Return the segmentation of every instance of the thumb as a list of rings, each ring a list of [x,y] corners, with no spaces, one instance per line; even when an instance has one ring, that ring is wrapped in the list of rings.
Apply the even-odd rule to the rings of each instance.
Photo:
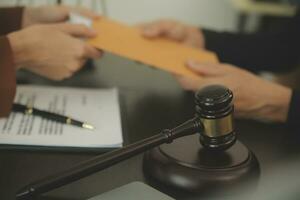
[[[84,25],[80,24],[74,24],[62,23],[57,25],[57,28],[66,33],[76,37],[94,37],[98,34],[97,33],[95,30],[88,27]]]
[[[158,37],[160,34],[160,30],[156,27],[157,26],[149,23],[146,24],[139,24],[138,27],[140,29],[143,36],[150,38]]]
[[[221,74],[221,68],[218,67],[218,65],[210,63],[202,63],[192,60],[188,60],[186,63],[186,67],[196,73],[202,76],[215,76]]]

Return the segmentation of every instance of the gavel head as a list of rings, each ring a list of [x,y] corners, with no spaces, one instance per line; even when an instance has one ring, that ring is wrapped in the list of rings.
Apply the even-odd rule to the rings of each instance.
[[[195,96],[196,110],[196,115],[200,120],[204,128],[204,132],[200,134],[200,141],[202,145],[206,148],[210,150],[222,151],[227,149],[235,143],[236,139],[236,134],[234,130],[233,117],[234,106],[232,105],[233,96],[232,92],[227,88],[223,86],[217,85],[212,85],[204,88],[197,92]]]

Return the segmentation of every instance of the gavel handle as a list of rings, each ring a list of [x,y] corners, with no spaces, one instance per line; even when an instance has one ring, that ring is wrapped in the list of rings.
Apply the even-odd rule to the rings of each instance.
[[[175,139],[181,137],[190,135],[201,132],[203,131],[202,125],[197,118],[193,118],[171,130],[167,129],[158,134],[122,148],[97,156],[91,159],[81,163],[71,168],[61,172],[53,176],[46,177],[36,182],[25,187],[16,194],[16,200],[26,200],[33,199],[39,195],[68,184],[75,181],[107,168],[122,161],[160,145],[166,143],[171,143]]]

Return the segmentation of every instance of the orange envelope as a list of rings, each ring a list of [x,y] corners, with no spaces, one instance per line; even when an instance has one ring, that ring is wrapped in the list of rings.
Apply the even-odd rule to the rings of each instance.
[[[217,56],[214,53],[194,48],[166,39],[161,38],[155,39],[148,39],[143,37],[137,27],[128,26],[103,17],[102,18],[93,22],[93,28],[99,33],[98,36],[92,39],[88,40],[88,43],[98,48],[115,54],[121,56],[150,65],[169,72],[181,75],[196,76],[195,73],[189,70],[185,66],[185,64],[188,59],[193,59],[197,61],[213,62],[214,63],[218,62]]]

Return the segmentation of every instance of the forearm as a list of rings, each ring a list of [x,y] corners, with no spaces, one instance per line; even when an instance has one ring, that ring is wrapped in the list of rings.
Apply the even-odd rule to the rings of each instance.
[[[300,128],[299,124],[300,120],[300,91],[298,91],[294,90],[292,94],[291,100],[290,102],[290,106],[288,114],[287,123],[288,127],[290,128],[292,132],[299,134],[300,132]]]
[[[242,34],[220,33],[204,30],[205,44],[207,49],[216,52],[221,62],[231,63],[235,65],[255,72],[264,70],[271,71],[287,71],[294,67],[298,64],[299,58],[298,52],[300,52],[299,35],[297,35],[298,29],[293,30],[291,28],[289,31],[270,34]]]
[[[4,117],[8,115],[11,109],[12,104],[14,99],[16,88],[16,78],[15,69],[13,61],[13,56],[12,52],[8,38],[4,36],[0,36],[0,89],[0,117]]]
[[[5,35],[9,33],[20,29],[22,24],[23,7],[13,7],[9,8],[0,8],[0,35]]]

